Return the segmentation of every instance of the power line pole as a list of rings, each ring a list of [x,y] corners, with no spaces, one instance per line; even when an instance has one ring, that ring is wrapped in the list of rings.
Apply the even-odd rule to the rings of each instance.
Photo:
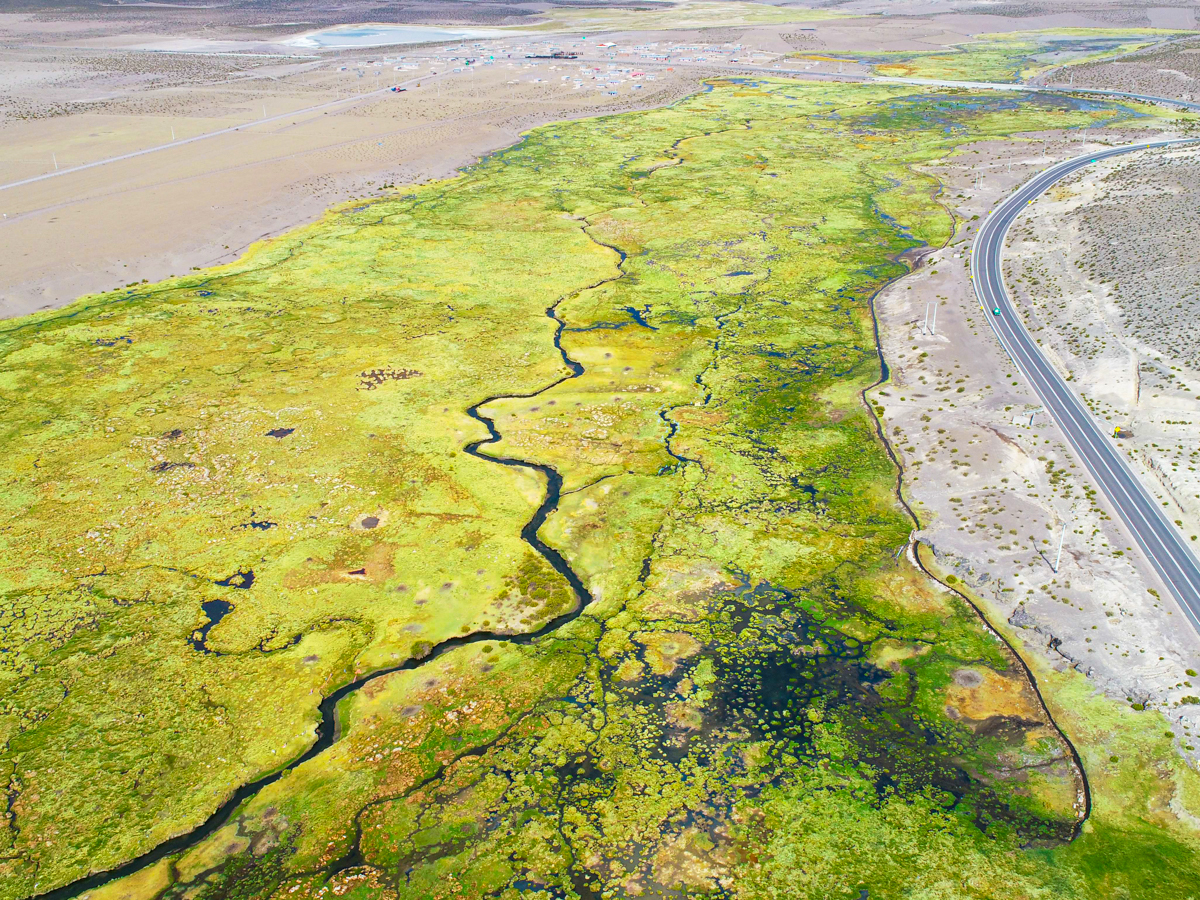
[[[1062,550],[1066,532],[1071,522],[1069,518],[1063,522],[1064,523],[1057,550],[1055,563],[1053,567],[1054,574],[1058,574]]]

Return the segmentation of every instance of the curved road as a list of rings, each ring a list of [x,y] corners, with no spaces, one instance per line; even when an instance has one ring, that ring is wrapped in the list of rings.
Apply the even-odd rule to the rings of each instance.
[[[985,90],[1036,94],[1041,93],[1070,96],[1075,95],[1095,96],[1104,99],[1132,100],[1158,105],[1172,106],[1193,111],[1200,111],[1200,103],[1179,99],[1112,90],[1069,86],[1048,86],[1028,84],[1019,82],[988,82],[888,76],[858,76],[865,80],[880,83],[956,88],[970,90]]]
[[[1098,422],[1044,356],[1019,317],[1004,286],[1001,261],[1006,232],[1025,207],[1062,178],[1098,160],[1143,149],[1192,142],[1189,138],[1148,142],[1112,148],[1061,162],[1038,174],[993,210],[979,231],[972,247],[971,270],[975,292],[994,331],[1019,370],[1030,381],[1039,397],[1134,536],[1163,581],[1173,593],[1195,629],[1200,633],[1200,565],[1174,526],[1128,466],[1104,423]]]

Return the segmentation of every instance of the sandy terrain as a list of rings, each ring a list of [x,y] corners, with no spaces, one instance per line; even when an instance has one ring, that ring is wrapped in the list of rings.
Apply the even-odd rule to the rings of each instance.
[[[1107,61],[1074,65],[1046,73],[1038,79],[1040,83],[1123,91],[1194,101],[1200,100],[1200,38],[1188,38]],[[1185,24],[1164,26],[1194,29],[1196,25],[1194,17]],[[1193,10],[1183,9],[1178,11],[1192,17]],[[1184,22],[1187,18],[1180,16],[1179,21]]]
[[[513,143],[522,131],[544,122],[659,105],[695,89],[704,77],[770,65],[815,77],[866,72],[854,63],[787,59],[794,48],[935,46],[965,36],[934,21],[915,22],[898,31],[875,19],[681,31],[616,33],[603,42],[539,35],[439,46],[362,49],[317,54],[282,42],[309,27],[268,28],[256,35],[230,24],[198,32],[164,21],[104,21],[0,15],[0,229],[7,252],[0,259],[0,318],[61,305],[83,294],[165,277],[236,258],[250,243],[315,218],[332,205],[397,184],[447,176],[480,156]],[[26,184],[4,185],[147,149],[152,153]],[[580,53],[577,61],[524,59],[562,46]],[[380,92],[389,84],[406,85],[405,93]],[[217,132],[229,132],[178,146],[174,143]]]
[[[580,36],[535,35],[441,47],[398,47],[321,53],[286,43],[317,26],[346,21],[529,24],[537,14],[561,21],[619,21],[616,10],[583,11],[544,3],[429,3],[395,8],[349,3],[337,8],[305,2],[245,8],[121,7],[91,14],[49,3],[28,6],[38,14],[0,14],[0,167],[2,184],[236,127],[238,131],[26,185],[0,188],[0,232],[7,252],[0,258],[0,318],[63,304],[83,294],[235,259],[251,242],[311,220],[336,203],[375,192],[383,186],[440,177],[515,140],[520,132],[542,122],[661,104],[689,91],[706,75],[769,67],[813,77],[864,74],[856,63],[788,57],[796,51],[936,49],[982,32],[1105,23],[1091,8],[1083,14],[1069,6],[1025,10],[1027,17],[970,4],[888,7],[893,15],[669,31],[612,32],[586,46],[574,68],[555,61],[524,62],[525,54],[550,52],[549,38],[564,46]],[[331,103],[402,82],[409,90],[329,107]],[[466,57],[497,56],[493,66],[465,66]],[[650,74],[635,84],[634,70]]]
[[[658,73],[653,80],[601,73],[580,74],[581,64],[499,58],[492,65],[468,68],[450,53],[414,58],[395,50],[310,61],[250,59],[254,66],[235,78],[210,57],[189,56],[204,79],[133,91],[120,87],[132,62],[119,53],[104,57],[112,101],[83,105],[65,98],[36,118],[6,120],[0,154],[5,183],[240,125],[240,131],[0,191],[0,230],[7,251],[0,260],[0,317],[63,304],[80,295],[145,279],[154,280],[237,257],[249,243],[317,217],[330,205],[396,184],[446,176],[484,154],[512,143],[522,131],[544,122],[663,104],[694,90],[705,69]],[[72,55],[62,51],[57,66],[97,65],[95,51]],[[303,110],[348,97],[354,102],[278,118],[291,110]],[[382,86],[407,83],[405,93],[378,93]],[[134,54],[175,63],[177,54]],[[378,92],[359,101],[352,99],[361,90]],[[50,96],[48,91],[27,90],[23,96]]]
[[[1073,379],[1092,411],[1131,435],[1121,440],[1136,469],[1186,535],[1200,543],[1200,450],[1195,442],[1200,415],[1200,329],[1192,312],[1200,294],[1200,266],[1195,242],[1200,206],[1200,149],[1179,148],[1106,161],[1087,174],[1076,176],[1033,205],[1010,239],[1007,278],[1030,326],[1053,353],[1054,362]]]
[[[1184,750],[1200,728],[1200,709],[1182,699],[1200,694],[1200,680],[1186,673],[1200,668],[1200,641],[1091,481],[995,339],[969,285],[968,252],[976,221],[1021,181],[1053,161],[1086,151],[1085,134],[1030,135],[1024,142],[972,146],[931,172],[945,184],[944,198],[961,225],[950,245],[927,254],[916,273],[885,290],[877,300],[886,357],[892,367],[892,382],[872,394],[884,407],[887,430],[905,467],[905,491],[925,526],[918,537],[930,545],[941,560],[990,602],[997,622],[1007,620],[1030,652],[1044,653],[1056,667],[1076,667],[1113,697],[1161,709],[1176,724]],[[936,334],[924,326],[925,315],[937,303]],[[1059,572],[1052,569],[1065,523],[1066,533]],[[1103,139],[1117,143],[1123,136],[1112,133]]]

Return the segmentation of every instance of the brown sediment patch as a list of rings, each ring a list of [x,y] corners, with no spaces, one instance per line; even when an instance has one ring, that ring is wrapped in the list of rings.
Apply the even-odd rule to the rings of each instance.
[[[665,704],[665,715],[667,723],[673,728],[684,731],[700,731],[703,726],[703,712],[696,704],[690,701],[675,701]]]
[[[681,425],[690,425],[702,427],[714,427],[724,424],[728,419],[728,414],[721,410],[708,410],[686,406],[673,409],[670,413],[671,418]]]
[[[366,370],[358,374],[359,384],[358,390],[374,390],[387,381],[400,381],[422,376],[422,372],[414,369],[386,367]]]
[[[973,729],[979,731],[989,727],[995,730],[995,722],[991,727],[986,724],[996,719],[1015,720],[1032,725],[1045,723],[1044,711],[1025,679],[1009,677],[984,666],[961,667],[953,673],[952,681],[946,690],[946,712],[953,718],[969,720],[974,723]]]
[[[373,545],[353,558],[340,557],[330,561],[311,559],[293,569],[284,576],[283,587],[294,590],[326,583],[340,583],[355,581],[383,584],[394,576],[393,560],[398,547],[389,543],[381,542]]]
[[[930,652],[931,646],[927,644],[914,645],[890,639],[878,639],[871,644],[870,658],[871,663],[881,669],[894,672],[900,672],[904,661]]]
[[[697,654],[701,647],[700,643],[689,634],[682,632],[644,632],[634,636],[635,640],[646,648],[644,658],[653,673],[670,677],[674,673],[680,662]]]
[[[654,591],[648,591],[638,602],[640,617],[644,619],[672,619],[686,622],[697,621],[707,612],[710,598],[734,589],[738,586],[718,565],[707,560],[671,559],[656,562]]]
[[[645,666],[641,661],[634,657],[629,657],[623,661],[616,671],[615,676],[618,681],[625,682],[632,682],[638,680],[644,672]]]
[[[909,612],[930,613],[948,611],[948,605],[945,597],[919,572],[907,566],[883,573],[873,581],[877,597],[899,608]]]
[[[707,891],[716,891],[728,875],[728,868],[718,850],[718,846],[707,832],[694,828],[688,828],[660,848],[653,860],[653,878],[659,884],[668,888],[688,888]]]

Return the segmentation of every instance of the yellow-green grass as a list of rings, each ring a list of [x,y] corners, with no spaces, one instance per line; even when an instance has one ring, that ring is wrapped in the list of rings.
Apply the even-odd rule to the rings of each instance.
[[[886,76],[961,81],[1020,82],[1054,68],[1116,57],[1186,33],[1156,29],[1063,29],[976,35],[972,40],[937,50],[827,53],[797,55],[818,58],[855,60],[870,65],[875,74]]]
[[[458,177],[337,211],[218,270],[93,298],[0,330],[3,466],[4,764],[11,794],[0,897],[28,897],[117,865],[204,821],[236,786],[291,762],[311,740],[319,699],[358,677],[417,658],[458,634],[530,634],[577,603],[564,578],[521,533],[546,495],[543,475],[481,455],[552,466],[564,492],[541,531],[595,598],[580,617],[531,642],[483,639],[365,684],[341,703],[340,741],[251,797],[222,830],[102,896],[513,896],[534,891],[736,890],[747,896],[888,896],[910,882],[945,896],[940,866],[975,885],[963,896],[1085,896],[1097,878],[1062,849],[1078,818],[1079,773],[1016,660],[966,605],[896,557],[912,526],[894,496],[895,472],[859,393],[880,376],[869,298],[904,269],[898,254],[951,233],[934,181],[912,169],[973,140],[1115,121],[1119,114],[1046,98],[961,97],[880,85],[808,85],[726,82],[667,109],[545,127]],[[1167,822],[1159,844],[1177,856],[1184,838]],[[868,839],[912,852],[860,852]]]
[[[647,4],[639,7],[607,9],[600,7],[580,9],[554,8],[544,11],[542,20],[535,26],[515,26],[514,32],[527,31],[544,32],[579,31],[588,33],[620,31],[676,30],[798,23],[835,19],[845,15],[836,12],[780,7],[759,3],[724,0],[677,0],[677,2]]]

